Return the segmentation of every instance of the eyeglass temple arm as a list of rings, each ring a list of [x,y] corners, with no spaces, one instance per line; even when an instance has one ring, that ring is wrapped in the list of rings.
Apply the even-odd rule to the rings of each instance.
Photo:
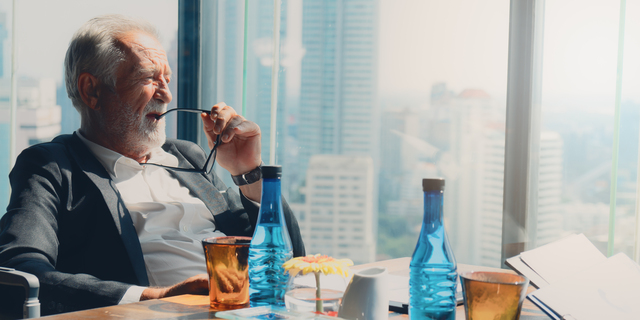
[[[158,120],[160,119],[170,112],[175,111],[181,111],[197,113],[201,113],[203,112],[209,114],[211,113],[211,110],[198,109],[186,108],[175,108],[173,109],[167,110],[167,111],[161,114],[155,116],[156,120]]]

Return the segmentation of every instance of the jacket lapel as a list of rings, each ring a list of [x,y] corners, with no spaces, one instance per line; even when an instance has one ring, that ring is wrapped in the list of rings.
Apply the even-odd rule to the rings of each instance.
[[[70,153],[83,171],[98,188],[101,192],[105,203],[112,216],[113,220],[126,249],[135,273],[140,285],[145,286],[149,285],[148,277],[146,272],[146,268],[138,236],[129,213],[124,204],[114,183],[105,169],[102,165],[80,139],[74,133],[70,140],[69,147]]]

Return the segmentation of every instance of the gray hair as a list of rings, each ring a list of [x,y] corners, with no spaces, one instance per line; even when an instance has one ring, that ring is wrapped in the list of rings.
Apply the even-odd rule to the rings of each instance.
[[[119,38],[126,33],[134,31],[144,32],[158,39],[158,32],[152,25],[145,21],[136,20],[120,15],[104,15],[92,19],[87,22],[75,33],[70,42],[64,62],[65,74],[65,83],[68,95],[76,109],[84,117],[84,110],[86,106],[82,100],[77,83],[80,74],[87,72],[95,76],[98,80],[112,89],[116,87],[116,73],[120,64],[125,58],[125,53],[119,45]]]

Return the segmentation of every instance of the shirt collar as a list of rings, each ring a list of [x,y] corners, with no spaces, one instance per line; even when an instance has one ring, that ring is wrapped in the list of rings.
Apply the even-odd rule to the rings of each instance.
[[[134,169],[141,170],[144,168],[138,162],[119,153],[86,139],[77,129],[76,133],[81,140],[90,150],[107,171],[112,177],[117,177],[117,170],[118,166],[123,165]],[[161,148],[158,147],[151,150],[148,162],[169,166],[178,167],[178,159],[173,155],[168,153]]]

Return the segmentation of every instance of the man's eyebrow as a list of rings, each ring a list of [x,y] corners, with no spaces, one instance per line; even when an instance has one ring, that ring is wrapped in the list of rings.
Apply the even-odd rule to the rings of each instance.
[[[145,75],[150,73],[155,74],[159,68],[156,66],[152,66],[154,67],[150,67],[144,68],[146,67],[141,67],[137,68],[134,72],[135,76],[145,76]],[[168,67],[167,66],[167,70],[164,75],[165,76],[170,77],[172,74],[172,70]]]
[[[156,69],[155,67],[147,67],[149,68],[141,67],[137,67],[134,71],[134,75],[137,76],[143,76],[149,73],[155,73]]]

